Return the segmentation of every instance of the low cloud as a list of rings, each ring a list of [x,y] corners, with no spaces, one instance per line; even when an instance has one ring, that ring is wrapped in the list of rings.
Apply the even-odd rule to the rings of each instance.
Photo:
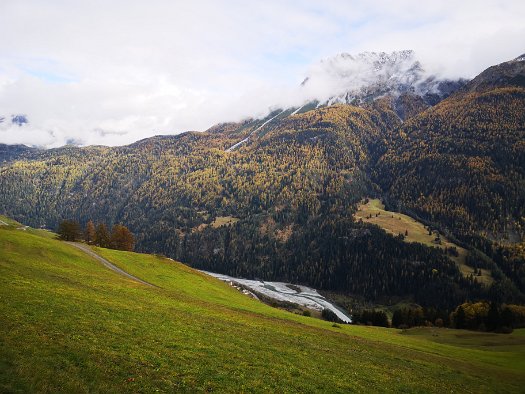
[[[174,134],[189,130],[204,130],[217,122],[238,120],[251,116],[262,116],[275,106],[299,105],[308,97],[324,97],[341,87],[333,80],[318,78],[303,89],[299,85],[307,75],[319,74],[320,61],[341,52],[388,51],[413,48],[428,71],[451,77],[472,77],[490,65],[511,59],[525,51],[522,38],[525,34],[525,3],[518,1],[473,1],[453,2],[381,1],[375,2],[334,0],[320,3],[316,1],[217,2],[209,0],[186,3],[159,0],[148,4],[136,1],[71,1],[3,0],[0,5],[0,115],[6,117],[0,125],[0,143],[20,143],[53,147],[68,143],[120,145],[157,134]],[[27,114],[30,123],[21,127],[10,123],[11,114]]]

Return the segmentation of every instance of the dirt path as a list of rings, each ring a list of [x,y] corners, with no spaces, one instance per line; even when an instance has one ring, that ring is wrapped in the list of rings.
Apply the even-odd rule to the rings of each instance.
[[[142,280],[128,273],[114,265],[104,258],[97,254],[86,245],[80,243],[70,242],[66,242],[69,244],[81,250],[97,260],[101,263],[108,268],[121,275],[138,282],[145,285],[153,287],[159,287],[152,284]]]

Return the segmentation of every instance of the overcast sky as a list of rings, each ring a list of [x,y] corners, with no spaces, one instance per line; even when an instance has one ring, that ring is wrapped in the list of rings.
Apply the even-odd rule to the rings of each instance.
[[[388,51],[413,48],[426,68],[447,77],[473,77],[487,67],[513,58],[525,52],[525,1],[446,0],[440,1],[351,1],[267,0],[259,1],[95,0],[0,0],[0,116],[7,118],[0,126],[0,142],[52,146],[59,146],[67,143],[119,145],[157,134],[174,134],[189,130],[203,130],[218,122],[239,120],[245,117],[264,115],[270,107],[292,100],[297,87],[312,67],[322,59],[341,52]],[[27,114],[30,124],[23,127],[8,126],[12,114]]]

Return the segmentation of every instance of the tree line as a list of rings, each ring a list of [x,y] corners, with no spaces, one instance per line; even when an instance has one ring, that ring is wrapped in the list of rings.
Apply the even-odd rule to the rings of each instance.
[[[499,304],[495,302],[479,301],[481,302],[464,302],[451,311],[433,308],[417,307],[411,307],[397,308],[389,321],[386,311],[379,309],[367,309],[353,313],[352,318],[354,323],[359,324],[403,329],[420,326],[435,327],[444,327],[489,332],[510,333],[513,329],[525,327],[525,306],[509,304]]]
[[[129,251],[133,251],[135,244],[135,240],[133,235],[126,226],[119,224],[114,224],[110,233],[105,223],[98,223],[96,226],[92,220],[88,221],[83,231],[79,223],[73,220],[64,220],[60,222],[57,232],[60,239],[66,241],[70,241],[74,242],[82,240],[88,244],[106,248]]]

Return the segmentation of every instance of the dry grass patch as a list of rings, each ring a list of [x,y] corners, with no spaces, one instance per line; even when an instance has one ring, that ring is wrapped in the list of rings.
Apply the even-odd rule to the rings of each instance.
[[[217,217],[210,225],[214,228],[218,228],[224,226],[231,225],[239,221],[241,219],[230,216],[225,216],[221,217]]]
[[[379,199],[364,200],[359,206],[355,214],[356,221],[361,219],[364,222],[374,224],[379,226],[392,235],[404,234],[406,242],[418,242],[431,247],[438,247],[442,249],[453,248],[457,248],[458,256],[448,255],[457,265],[464,276],[471,274],[475,275],[474,268],[465,264],[465,259],[468,254],[467,250],[457,245],[435,231],[431,232],[421,223],[409,216],[401,213],[385,210],[385,207]],[[481,269],[481,276],[476,277],[479,282],[489,285],[494,281],[489,270]],[[436,242],[437,237],[440,241]]]

